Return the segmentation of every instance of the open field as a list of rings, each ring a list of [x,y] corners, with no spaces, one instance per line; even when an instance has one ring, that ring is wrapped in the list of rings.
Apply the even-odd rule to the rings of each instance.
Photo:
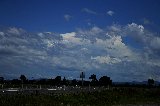
[[[84,89],[80,89],[76,88],[77,89],[72,89],[73,92],[69,92],[69,88],[68,90],[58,89],[60,90],[51,89],[45,90],[47,89],[35,90],[36,89],[32,90],[25,91],[27,90],[21,91],[5,91],[1,90],[0,97],[0,102],[1,106],[77,106],[112,106],[110,105],[119,106],[125,106],[123,105],[130,106],[159,106],[160,104],[160,89],[158,88],[149,88],[151,89],[145,88],[129,88],[122,87],[124,88],[120,88],[116,88],[99,90],[99,88],[94,89],[90,92]]]

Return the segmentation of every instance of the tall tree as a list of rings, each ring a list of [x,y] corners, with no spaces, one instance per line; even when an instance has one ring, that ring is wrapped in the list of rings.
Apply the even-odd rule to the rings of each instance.
[[[55,79],[55,84],[58,86],[62,85],[61,84],[61,76],[57,76]]]
[[[25,75],[21,75],[20,77],[22,85],[22,89],[23,89],[23,85],[26,80],[26,79]]]
[[[154,80],[152,79],[148,79],[148,84],[150,87],[154,85]]]
[[[99,79],[99,84],[102,86],[107,86],[112,84],[112,80],[110,80],[110,77],[104,76]]]
[[[67,85],[67,81],[65,77],[63,79],[63,85]]]
[[[4,78],[2,77],[0,77],[0,84],[3,84],[4,80]]]
[[[95,86],[98,85],[98,81],[95,74],[92,75],[88,78],[91,79],[91,85]]]
[[[21,81],[24,81],[22,82],[26,81],[26,79],[25,75],[21,75],[20,77]]]

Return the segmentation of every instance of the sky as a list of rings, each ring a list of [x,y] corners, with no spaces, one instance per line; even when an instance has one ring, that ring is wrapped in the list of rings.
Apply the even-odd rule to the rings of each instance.
[[[0,75],[7,79],[19,78],[22,73],[28,78],[54,78],[59,75],[68,79],[79,79],[80,72],[85,71],[85,79],[87,80],[91,74],[96,74],[98,79],[103,76],[109,76],[114,81],[144,81],[151,78],[160,82],[160,13],[159,15],[160,8],[160,0],[0,0]]]

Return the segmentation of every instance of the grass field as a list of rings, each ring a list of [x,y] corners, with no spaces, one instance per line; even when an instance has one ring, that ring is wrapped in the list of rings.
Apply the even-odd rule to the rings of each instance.
[[[101,91],[90,92],[70,93],[65,93],[57,95],[53,94],[55,93],[39,94],[12,94],[14,95],[8,94],[0,94],[0,106],[101,106],[122,105],[132,104],[133,105],[141,105],[145,104],[156,105],[160,105],[160,89],[156,88],[149,89],[145,88],[115,88],[113,89]]]

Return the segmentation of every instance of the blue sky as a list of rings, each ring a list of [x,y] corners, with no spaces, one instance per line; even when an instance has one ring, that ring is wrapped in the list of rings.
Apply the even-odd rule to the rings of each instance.
[[[87,27],[87,21],[90,21],[93,25],[97,25],[103,27],[107,25],[111,25],[112,23],[127,24],[133,22],[143,23],[141,21],[145,18],[149,20],[154,20],[155,23],[159,25],[160,23],[158,19],[160,18],[159,12],[158,10],[160,9],[158,0],[150,1],[152,0],[136,0],[132,1],[124,0],[117,1],[107,0],[100,0],[102,1],[94,0],[53,0],[19,0],[1,0],[0,3],[0,7],[1,19],[0,21],[2,25],[11,26],[16,26],[24,28],[30,31],[52,31],[61,32],[72,31],[80,27]],[[66,22],[66,20],[64,20],[64,15],[67,14],[71,16],[70,22]],[[116,13],[111,17],[107,16],[107,11],[111,11],[110,10]],[[89,13],[89,14],[85,13],[84,8],[86,8],[91,11],[95,12],[96,14]]]
[[[160,0],[91,0],[1,0],[0,3],[0,65],[0,75],[6,78],[16,78],[22,74],[24,74],[29,78],[33,77],[38,78],[53,78],[58,75],[65,76],[71,79],[78,78],[81,70],[85,70],[87,80],[90,74],[97,74],[98,78],[103,75],[108,75],[115,81],[141,81],[150,78],[160,81],[159,77],[160,73],[160,34],[159,36],[160,28],[160,17],[159,10]]]

